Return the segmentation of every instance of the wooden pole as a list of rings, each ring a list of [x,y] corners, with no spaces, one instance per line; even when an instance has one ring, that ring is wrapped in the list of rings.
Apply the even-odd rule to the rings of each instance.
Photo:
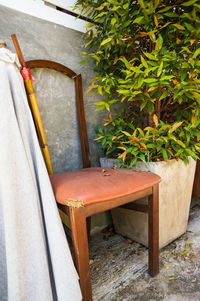
[[[47,169],[49,174],[53,174],[53,170],[52,166],[49,152],[42,122],[37,102],[36,95],[35,95],[33,86],[31,76],[29,69],[26,68],[26,66],[17,38],[15,34],[12,34],[11,37],[19,59],[20,63],[23,67],[21,72],[24,79],[25,86],[28,97],[30,108],[32,113],[36,128],[40,144],[43,154]]]

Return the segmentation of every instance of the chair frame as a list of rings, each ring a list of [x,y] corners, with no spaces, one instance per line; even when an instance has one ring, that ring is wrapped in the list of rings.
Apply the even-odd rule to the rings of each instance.
[[[133,194],[123,197],[113,199],[105,202],[93,204],[86,206],[74,207],[70,207],[66,205],[58,204],[59,209],[65,212],[69,216],[71,227],[71,233],[76,267],[79,275],[81,291],[82,291],[83,301],[92,301],[92,293],[89,262],[88,237],[87,233],[90,226],[90,217],[95,214],[109,210],[113,208],[119,207],[148,213],[148,248],[149,246],[148,256],[149,266],[148,271],[151,276],[155,276],[159,271],[159,184],[156,185]],[[28,68],[49,68],[63,73],[75,81],[76,93],[76,104],[82,155],[83,164],[83,168],[90,167],[90,162],[89,149],[83,101],[82,84],[82,79],[80,74],[77,74],[70,69],[58,63],[46,60],[33,60],[25,62]],[[148,205],[133,204],[132,202],[143,197],[148,197]],[[38,132],[38,137],[40,136]]]

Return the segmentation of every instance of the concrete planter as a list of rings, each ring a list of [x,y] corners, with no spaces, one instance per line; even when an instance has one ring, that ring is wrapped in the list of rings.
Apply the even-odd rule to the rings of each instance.
[[[152,162],[148,164],[144,164],[143,162],[139,162],[134,168],[140,170],[148,170],[159,175],[162,179],[159,188],[160,211],[159,214],[159,232],[160,248],[164,247],[184,233],[185,233],[187,227],[189,212],[191,199],[196,163],[192,158],[189,158],[189,163],[186,167],[182,160],[173,160],[157,162]],[[114,225],[116,232],[132,239],[148,247],[148,217],[146,213],[138,212],[120,208],[116,208],[111,211]],[[116,159],[101,158],[100,160],[102,168],[111,167],[116,164]],[[139,203],[146,203],[148,199],[142,199],[136,202]]]

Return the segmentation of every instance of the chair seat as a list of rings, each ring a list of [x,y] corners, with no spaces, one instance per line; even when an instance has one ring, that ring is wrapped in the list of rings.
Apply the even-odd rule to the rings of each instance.
[[[161,181],[160,177],[150,172],[144,172],[136,171],[128,169],[118,169],[106,168],[105,170],[101,168],[87,168],[79,170],[57,174],[51,175],[50,178],[55,197],[58,203],[66,205],[66,201],[70,199],[82,201],[83,205],[86,206],[96,203],[103,202],[113,199],[129,195],[143,190],[157,184]]]

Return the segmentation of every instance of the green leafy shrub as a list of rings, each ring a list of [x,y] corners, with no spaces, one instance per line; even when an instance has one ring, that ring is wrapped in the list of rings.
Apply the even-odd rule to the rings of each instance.
[[[104,127],[99,126],[97,129],[97,136],[95,140],[100,143],[107,157],[118,157],[125,167],[132,167],[139,160],[145,162],[175,159],[182,159],[187,165],[188,161],[188,156],[192,156],[195,160],[198,159],[197,153],[200,149],[199,143],[196,143],[196,137],[200,138],[200,134],[197,128],[191,124],[184,125],[184,122],[178,122],[168,125],[160,121],[159,127],[147,127],[143,130],[139,127],[135,127],[134,123],[124,111],[121,115],[116,115],[113,120],[111,114],[109,121],[107,119]]]
[[[88,40],[86,45],[97,51],[83,54],[93,58],[95,64],[94,69],[96,73],[88,90],[102,95],[102,101],[96,103],[99,109],[105,109],[110,110],[114,103],[125,102],[128,108],[127,113],[116,117],[104,128],[99,128],[97,137],[107,155],[115,154],[123,160],[124,165],[129,166],[140,160],[144,161],[167,160],[171,158],[180,158],[187,164],[187,156],[190,155],[195,159],[200,148],[199,137],[200,88],[200,1],[196,0],[184,1],[176,0],[172,1],[160,0],[151,1],[111,0],[104,1],[100,0],[78,0],[77,5],[81,6],[84,11],[88,11],[89,17],[95,22],[88,24],[88,30],[85,36]]]

